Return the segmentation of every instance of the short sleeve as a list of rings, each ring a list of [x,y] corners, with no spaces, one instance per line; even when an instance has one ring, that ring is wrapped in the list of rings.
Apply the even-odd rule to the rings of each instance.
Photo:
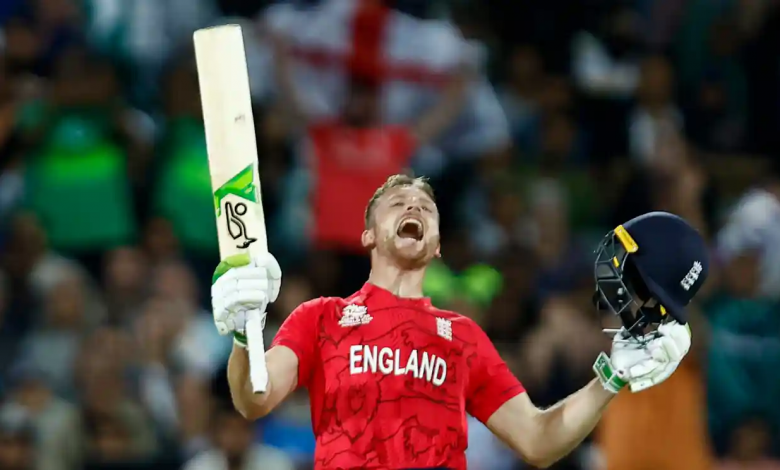
[[[317,333],[321,315],[324,307],[324,299],[316,299],[304,303],[294,310],[283,323],[272,342],[271,347],[284,346],[292,350],[296,355],[299,361],[298,370],[298,387],[307,387],[311,378],[314,367],[317,363]]]
[[[525,388],[512,373],[482,329],[475,322],[472,326],[474,333],[477,358],[471,367],[466,399],[467,412],[483,423],[487,422],[494,412],[510,399],[524,392]]]

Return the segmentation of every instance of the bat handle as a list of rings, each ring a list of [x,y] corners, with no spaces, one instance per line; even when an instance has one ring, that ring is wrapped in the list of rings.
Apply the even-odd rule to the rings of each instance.
[[[260,310],[252,310],[247,313],[246,333],[248,344],[248,352],[250,364],[250,379],[254,393],[266,393],[268,385],[268,372],[265,357],[265,350]]]

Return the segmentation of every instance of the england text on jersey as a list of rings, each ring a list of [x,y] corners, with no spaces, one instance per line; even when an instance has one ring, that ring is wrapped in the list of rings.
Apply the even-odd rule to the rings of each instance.
[[[351,345],[350,350],[350,375],[366,373],[376,374],[378,372],[385,375],[409,375],[415,378],[426,380],[436,386],[442,385],[447,378],[447,362],[442,358],[424,351],[412,350],[406,355],[399,349],[393,349],[386,347],[380,348],[376,346],[360,345]]]

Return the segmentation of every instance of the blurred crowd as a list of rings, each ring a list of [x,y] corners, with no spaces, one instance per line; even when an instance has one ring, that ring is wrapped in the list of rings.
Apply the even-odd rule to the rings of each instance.
[[[2,0],[0,10],[0,468],[11,470],[65,470],[88,469],[282,470],[310,468],[314,444],[306,395],[301,391],[267,419],[250,424],[231,409],[224,370],[233,343],[215,332],[209,310],[210,277],[219,257],[191,34],[197,28],[229,22],[243,24],[253,92],[259,163],[270,245],[285,270],[281,295],[269,312],[268,340],[291,310],[316,295],[344,295],[360,288],[369,268],[358,241],[367,196],[390,174],[405,170],[431,178],[442,216],[442,260],[429,268],[424,288],[435,304],[472,317],[485,329],[538,405],[550,406],[592,379],[591,361],[611,344],[591,303],[593,249],[605,232],[639,214],[660,209],[684,216],[710,241],[714,270],[693,310],[694,352],[664,386],[635,395],[621,393],[592,437],[555,469],[597,470],[609,461],[610,469],[779,469],[780,456],[780,2],[776,0],[395,0],[382,7],[371,0],[305,0],[274,3],[260,0]],[[470,427],[469,468],[491,470],[527,468],[475,420]],[[319,44],[340,44],[353,54],[347,58],[311,49]]]

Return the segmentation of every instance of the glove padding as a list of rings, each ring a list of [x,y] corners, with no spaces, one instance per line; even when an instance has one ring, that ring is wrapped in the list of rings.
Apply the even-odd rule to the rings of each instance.
[[[277,299],[281,285],[281,269],[276,259],[269,252],[249,258],[249,255],[235,255],[222,260],[215,271],[212,281],[211,293],[214,321],[220,336],[233,333],[237,343],[242,346],[246,346],[246,339],[244,335],[247,319],[247,313],[253,310],[260,310],[261,322],[264,328],[267,305]]]
[[[672,375],[691,348],[691,332],[688,325],[681,325],[675,322],[671,322],[659,326],[658,331],[661,336],[651,340],[647,347],[648,351],[652,357],[652,361],[646,361],[633,367],[631,371],[632,375],[629,381],[632,392],[638,392],[663,382]]]
[[[641,338],[635,338],[622,328],[614,335],[611,358],[603,353],[598,357],[593,368],[606,390],[616,393],[627,384],[634,393],[661,383],[670,377],[690,349],[691,343],[690,327],[671,322],[659,326],[658,330]]]

